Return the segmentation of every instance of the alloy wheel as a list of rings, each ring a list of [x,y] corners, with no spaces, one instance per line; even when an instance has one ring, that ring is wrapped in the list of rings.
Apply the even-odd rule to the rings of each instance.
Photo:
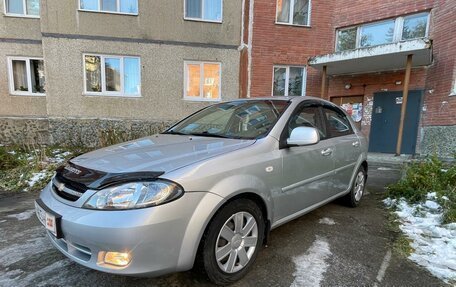
[[[364,191],[365,181],[365,175],[363,171],[359,171],[356,177],[355,181],[354,192],[354,196],[356,201],[360,201]]]
[[[215,258],[220,269],[226,273],[234,273],[240,271],[248,264],[254,253],[257,245],[258,237],[258,226],[254,217],[249,212],[238,212],[229,218],[222,227],[218,235],[215,247]]]

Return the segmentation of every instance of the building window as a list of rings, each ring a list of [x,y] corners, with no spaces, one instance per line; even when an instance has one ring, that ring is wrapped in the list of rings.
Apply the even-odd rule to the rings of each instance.
[[[29,17],[38,18],[40,15],[40,0],[5,0],[5,14],[8,15],[12,16]]]
[[[128,96],[137,97],[141,95],[141,87],[140,58],[136,57],[106,56],[108,55],[94,55],[84,54],[84,72],[85,94],[90,95],[121,96]]]
[[[223,8],[223,0],[184,0],[185,12],[185,19],[190,20],[196,20],[212,22],[222,22]]]
[[[43,59],[39,58],[12,57],[8,58],[9,74],[9,79],[10,93],[13,95],[35,95],[40,96],[45,95],[45,80],[44,63]]]
[[[311,2],[311,0],[277,0],[276,17],[276,23],[292,25],[306,26],[310,26]]]
[[[272,96],[304,96],[306,88],[306,70],[304,67],[284,66],[274,66],[273,79],[273,89]]]
[[[80,0],[80,10],[89,11],[101,12],[112,13],[129,14],[136,15],[138,14],[138,0]]]
[[[184,90],[184,99],[188,100],[203,101],[217,101],[221,99],[221,64],[213,62],[205,62],[185,61],[184,78],[185,85]]]
[[[403,16],[393,19],[346,28],[336,30],[336,51],[342,51],[374,46],[419,38],[423,38],[428,36],[429,14],[429,12]]]

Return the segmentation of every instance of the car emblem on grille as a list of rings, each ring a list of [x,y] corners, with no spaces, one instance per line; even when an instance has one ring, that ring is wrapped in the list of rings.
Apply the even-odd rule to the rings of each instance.
[[[65,186],[65,184],[63,183],[58,183],[60,184],[56,185],[56,188],[61,192],[64,190]]]
[[[65,166],[64,169],[71,172],[76,174],[79,175],[82,171],[71,166]]]

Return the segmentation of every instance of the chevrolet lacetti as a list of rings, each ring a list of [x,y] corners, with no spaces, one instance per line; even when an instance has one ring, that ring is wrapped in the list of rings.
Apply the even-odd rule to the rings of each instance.
[[[247,273],[271,230],[341,196],[350,207],[357,207],[362,197],[367,176],[367,141],[344,111],[330,102],[310,97],[275,97],[271,98],[243,99],[220,103],[205,108],[189,116],[162,133],[101,149],[74,158],[58,170],[50,183],[45,187],[36,203],[37,216],[46,228],[48,236],[55,247],[68,257],[81,265],[104,272],[135,276],[154,276],[191,269],[195,265],[200,266],[214,283],[224,285],[234,282]]]

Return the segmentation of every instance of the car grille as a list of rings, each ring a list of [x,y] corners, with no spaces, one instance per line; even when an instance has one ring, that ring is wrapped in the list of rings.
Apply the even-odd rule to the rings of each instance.
[[[88,262],[91,258],[92,254],[91,250],[87,247],[78,244],[72,243],[64,239],[58,239],[53,236],[50,232],[47,233],[51,236],[49,236],[53,242],[59,246],[64,252],[78,259]]]
[[[59,196],[64,199],[72,202],[76,201],[87,191],[87,187],[85,185],[78,183],[70,181],[61,176],[57,173],[52,182],[52,188],[55,193]]]

